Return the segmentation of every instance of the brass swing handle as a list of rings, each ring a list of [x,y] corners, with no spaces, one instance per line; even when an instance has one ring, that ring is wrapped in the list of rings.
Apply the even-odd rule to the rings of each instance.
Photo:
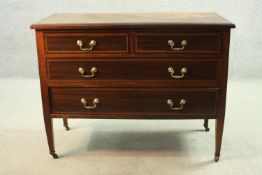
[[[83,48],[83,42],[81,40],[77,40],[77,45],[79,46],[80,50],[85,51],[89,51],[93,50],[94,46],[96,45],[96,41],[95,40],[91,40],[89,43],[89,46],[91,47],[87,48]]]
[[[185,99],[181,99],[180,102],[180,107],[174,107],[174,103],[173,103],[172,99],[168,99],[167,102],[168,106],[169,104],[170,109],[178,111],[178,110],[182,110],[183,109],[185,104],[186,104],[186,100]]]
[[[187,40],[182,40],[181,42],[181,46],[183,47],[178,48],[174,47],[175,45],[174,41],[172,40],[168,40],[168,45],[170,45],[171,49],[175,51],[180,51],[184,50],[188,43]]]
[[[179,79],[184,77],[187,72],[187,68],[186,67],[182,67],[181,70],[181,75],[174,75],[174,68],[172,67],[168,67],[168,71],[173,78]]]
[[[81,103],[83,104],[84,108],[88,109],[92,109],[96,108],[98,103],[100,102],[99,98],[94,98],[92,103],[94,104],[91,106],[87,106],[87,102],[85,98],[81,98]]]
[[[92,67],[90,71],[92,73],[89,75],[85,75],[85,71],[84,68],[80,67],[79,66],[78,71],[81,75],[81,76],[86,78],[90,78],[95,76],[95,73],[99,70],[95,67]]]

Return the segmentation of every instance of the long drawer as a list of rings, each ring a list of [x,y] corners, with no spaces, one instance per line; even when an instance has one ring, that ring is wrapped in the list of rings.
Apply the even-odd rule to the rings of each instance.
[[[150,60],[122,60],[118,59],[117,62],[107,59],[84,60],[78,59],[73,59],[69,60],[48,60],[48,76],[50,80],[79,81],[83,81],[90,82],[98,80],[124,80],[122,81],[131,80],[168,80],[172,81],[181,80],[218,80],[218,68],[219,60],[192,61],[176,60],[166,60],[164,59],[160,61],[152,59]]]
[[[216,115],[216,109],[218,89],[192,89],[188,90],[182,89],[140,89],[118,88],[50,88],[51,114],[86,114],[117,113],[150,113],[155,114],[159,113],[177,115],[175,114],[184,115]]]

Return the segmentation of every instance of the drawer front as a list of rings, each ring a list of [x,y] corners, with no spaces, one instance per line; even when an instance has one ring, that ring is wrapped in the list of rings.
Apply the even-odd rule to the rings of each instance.
[[[177,53],[181,54],[182,53],[219,53],[220,51],[220,35],[217,33],[204,34],[200,33],[201,34],[189,33],[184,33],[162,34],[158,34],[154,33],[150,34],[146,33],[137,33],[136,36],[136,52],[141,52],[139,53],[148,52],[152,52],[157,53],[155,52]]]
[[[64,34],[45,34],[45,44],[46,42],[45,48],[47,53],[60,53],[67,52],[72,53],[70,52],[77,53],[83,53],[88,54],[104,52],[108,53],[127,52],[128,52],[128,34],[124,33],[118,34],[120,33],[112,34],[98,34],[100,33],[92,34],[77,34],[68,33]]]
[[[48,69],[49,79],[54,81],[58,80],[71,81],[85,81],[87,82],[99,80],[143,80],[168,80],[172,81],[181,80],[218,80],[218,60],[193,61],[163,60],[135,60],[122,60],[118,59],[117,62],[107,59],[87,60],[76,59],[72,60],[48,60]]]
[[[217,90],[213,89],[206,90],[198,89],[188,91],[181,89],[173,90],[175,89],[127,89],[115,88],[117,89],[97,88],[50,88],[51,108],[52,114],[67,113],[85,114],[118,113],[136,113],[169,114],[192,115],[214,115],[216,112]]]

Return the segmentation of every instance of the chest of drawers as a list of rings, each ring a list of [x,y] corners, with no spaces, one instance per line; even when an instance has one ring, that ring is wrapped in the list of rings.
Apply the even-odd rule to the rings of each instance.
[[[175,13],[141,14],[56,14],[30,26],[36,31],[36,36],[43,108],[45,126],[50,153],[54,158],[58,158],[54,148],[53,127],[52,122],[53,118],[63,118],[64,126],[69,129],[67,119],[72,118],[121,119],[204,119],[204,126],[208,132],[208,119],[216,119],[216,134],[215,161],[219,161],[225,113],[227,77],[230,29],[236,27],[230,22],[214,13]]]

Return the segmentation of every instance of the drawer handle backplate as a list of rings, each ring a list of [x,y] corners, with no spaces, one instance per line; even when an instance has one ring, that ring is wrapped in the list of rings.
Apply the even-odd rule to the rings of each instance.
[[[182,110],[183,109],[185,104],[186,104],[186,100],[185,99],[181,99],[180,102],[180,107],[174,107],[174,104],[172,99],[168,99],[167,102],[168,106],[169,104],[170,109],[178,111],[178,110]]]
[[[181,75],[174,75],[174,68],[172,67],[168,67],[168,71],[173,78],[178,79],[182,78],[186,75],[184,74],[187,73],[187,68],[186,67],[182,67],[181,71]]]
[[[94,46],[96,45],[96,41],[95,40],[91,40],[89,43],[89,46],[91,47],[87,48],[83,48],[83,42],[81,40],[77,40],[77,45],[79,46],[80,50],[85,51],[89,51],[93,50]]]
[[[85,98],[81,98],[81,103],[83,104],[84,108],[88,109],[92,109],[96,108],[98,103],[100,102],[99,98],[94,98],[92,103],[94,104],[91,106],[87,106],[87,102]]]
[[[80,67],[79,66],[78,70],[82,77],[89,78],[94,77],[96,72],[99,70],[95,67],[92,67],[90,71],[92,73],[89,75],[85,75],[85,71],[84,68]]]
[[[182,40],[181,42],[181,46],[183,46],[179,48],[175,47],[175,44],[173,40],[168,40],[168,45],[170,45],[171,49],[175,51],[180,51],[184,50],[188,43],[187,40]]]

